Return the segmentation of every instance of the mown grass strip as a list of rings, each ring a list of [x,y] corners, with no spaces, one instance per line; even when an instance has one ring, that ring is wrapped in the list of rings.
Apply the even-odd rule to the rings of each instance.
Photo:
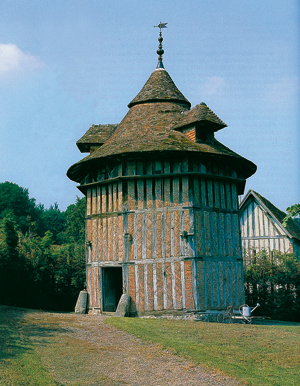
[[[107,323],[149,342],[161,344],[163,348],[171,350],[174,354],[182,356],[199,364],[204,364],[213,369],[217,369],[247,384],[255,386],[300,386],[300,326],[272,326],[206,323],[176,320],[153,319],[115,318],[105,319]]]
[[[13,319],[9,318],[9,313],[7,313],[7,307],[3,306],[0,306],[0,385],[10,386],[23,385],[29,386],[33,385],[42,386],[54,386],[61,385],[52,378],[44,367],[32,344],[21,334],[13,323]]]

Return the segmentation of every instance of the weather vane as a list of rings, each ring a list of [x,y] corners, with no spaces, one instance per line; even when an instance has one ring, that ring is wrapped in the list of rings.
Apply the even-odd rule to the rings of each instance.
[[[153,26],[156,27],[160,28],[160,33],[162,28],[167,28],[167,24],[169,23],[164,23],[160,22],[157,26]]]
[[[163,23],[161,22],[156,26],[153,27],[157,27],[160,29],[158,41],[159,41],[159,44],[157,52],[158,56],[158,61],[157,68],[164,68],[163,61],[162,63],[163,58],[162,57],[164,53],[163,47],[162,45],[162,41],[163,41],[161,29],[163,28],[167,28],[167,24],[169,23]]]

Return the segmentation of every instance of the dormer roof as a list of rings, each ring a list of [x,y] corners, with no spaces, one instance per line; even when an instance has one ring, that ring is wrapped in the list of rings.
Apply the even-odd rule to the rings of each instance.
[[[100,146],[104,144],[111,136],[115,130],[117,126],[117,124],[108,124],[104,125],[92,125],[87,131],[76,143],[77,146],[82,153],[86,152],[90,152],[90,148],[93,146]]]
[[[191,126],[193,126],[198,123],[202,122],[207,124],[211,131],[215,132],[227,126],[227,124],[222,121],[203,101],[201,103],[192,108],[191,110],[183,112],[178,122],[173,128],[179,130]]]
[[[119,124],[111,136],[102,146],[80,161],[70,167],[67,174],[73,180],[80,182],[85,172],[93,164],[101,162],[106,162],[114,157],[138,155],[142,156],[159,154],[162,155],[180,154],[225,157],[228,162],[232,162],[246,179],[256,171],[256,165],[231,150],[216,140],[212,143],[195,143],[178,130],[174,130],[174,124],[178,122],[182,114],[186,109],[183,105],[170,102],[158,102],[156,103],[145,103],[134,105]]]

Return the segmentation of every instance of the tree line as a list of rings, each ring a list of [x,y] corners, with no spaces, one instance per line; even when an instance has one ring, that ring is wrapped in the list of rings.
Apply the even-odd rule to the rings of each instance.
[[[37,205],[34,199],[29,197],[29,191],[11,182],[0,183],[0,304],[14,305],[29,308],[60,311],[73,311],[79,291],[85,287],[85,198],[77,199],[75,203],[71,205],[64,212],[60,211],[56,203],[46,210],[42,204]]]

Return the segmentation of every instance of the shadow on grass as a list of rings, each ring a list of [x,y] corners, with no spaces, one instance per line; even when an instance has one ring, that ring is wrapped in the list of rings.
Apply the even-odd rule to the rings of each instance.
[[[34,350],[29,338],[36,336],[44,339],[39,343],[45,345],[49,342],[47,338],[49,338],[56,334],[65,332],[65,328],[58,328],[45,323],[41,324],[39,320],[38,324],[24,318],[28,312],[32,314],[33,311],[24,309],[6,306],[0,306],[0,360],[10,359],[16,357],[21,356],[26,353],[30,353]]]

